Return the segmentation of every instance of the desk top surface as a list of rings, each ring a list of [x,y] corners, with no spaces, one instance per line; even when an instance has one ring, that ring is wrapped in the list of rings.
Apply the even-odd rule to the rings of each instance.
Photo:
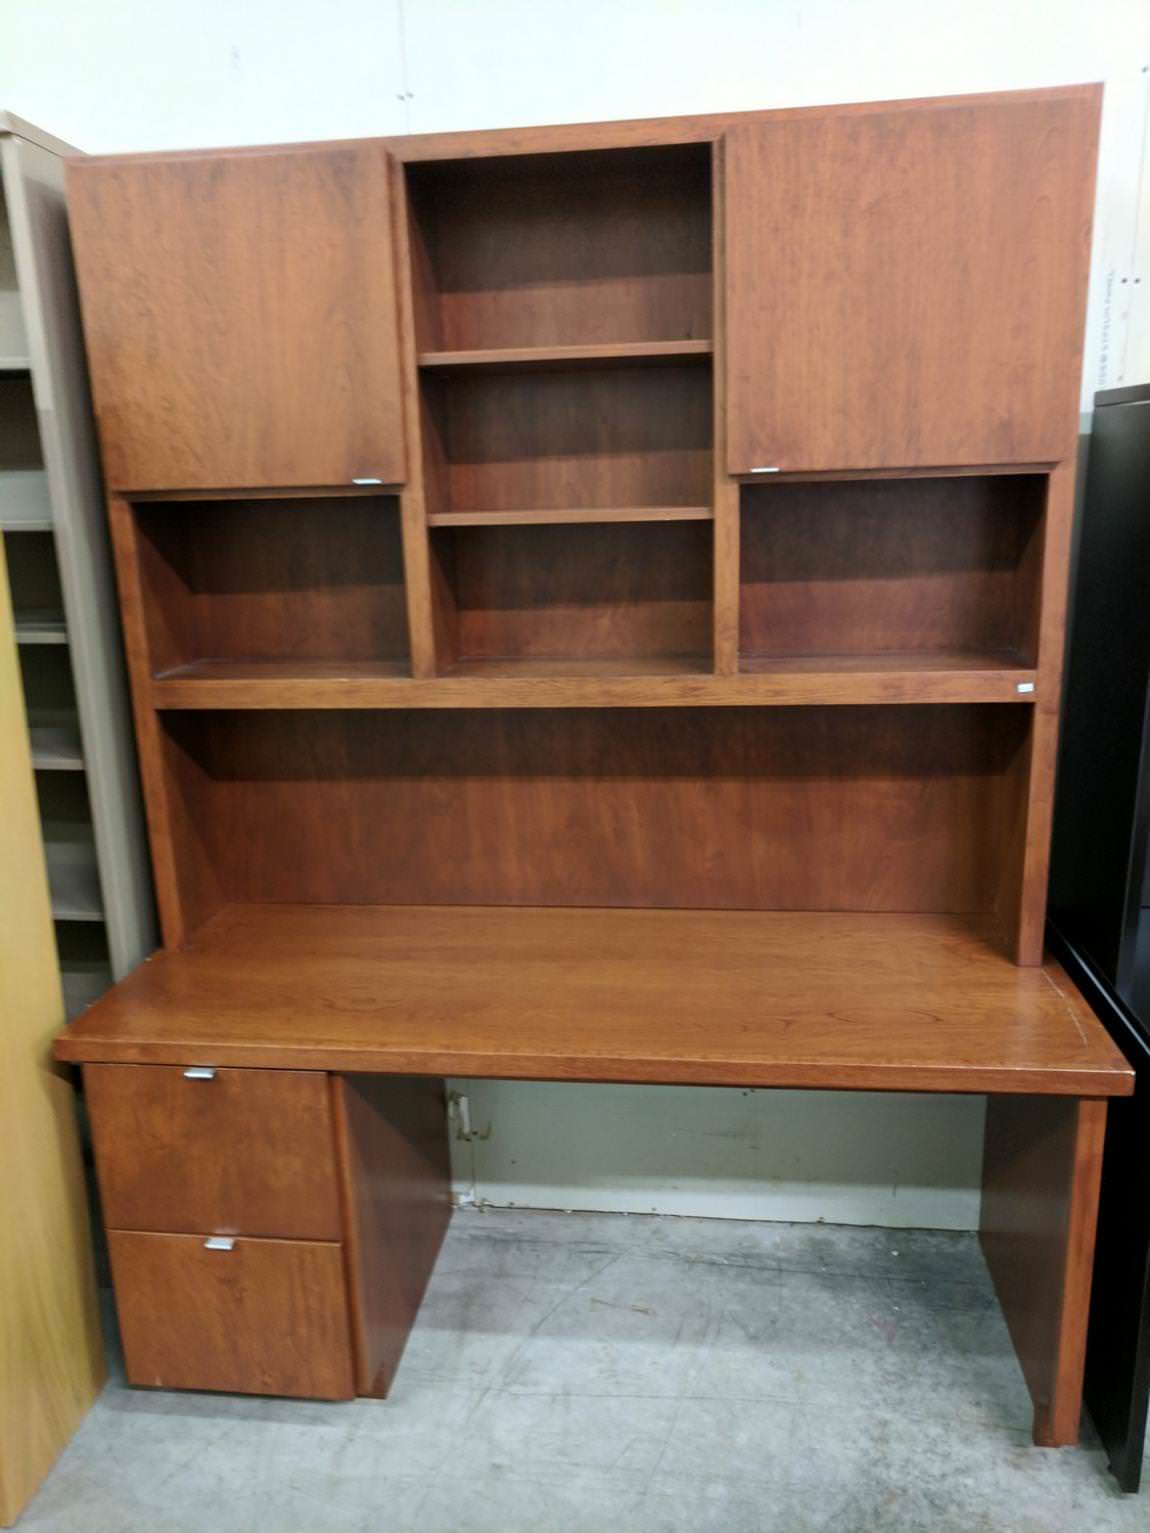
[[[222,1065],[422,1075],[813,1088],[1122,1096],[1133,1089],[1132,1071],[1058,964],[1019,969],[990,945],[988,924],[972,918],[933,915],[456,907],[237,905],[223,908],[182,950],[155,955],[69,1027],[54,1048],[67,1061]]]

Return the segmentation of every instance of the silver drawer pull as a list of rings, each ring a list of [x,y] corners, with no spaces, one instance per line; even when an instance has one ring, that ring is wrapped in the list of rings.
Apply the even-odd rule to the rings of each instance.
[[[183,1070],[183,1074],[185,1078],[193,1080],[213,1080],[216,1076],[216,1067],[190,1067]]]
[[[206,1238],[203,1249],[217,1251],[230,1251],[234,1249],[235,1243],[234,1237],[218,1236]]]

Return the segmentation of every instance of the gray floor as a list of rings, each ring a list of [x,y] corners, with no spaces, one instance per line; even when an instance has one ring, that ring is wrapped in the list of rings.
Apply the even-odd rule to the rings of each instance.
[[[334,1406],[222,1396],[155,1394],[111,1384],[19,1526],[26,1533],[494,1533],[681,1530],[979,1533],[1150,1531],[1150,1498],[1123,1498],[1114,1487],[1097,1446],[1046,1452],[1028,1446],[1029,1401],[975,1242],[969,1235],[624,1216],[472,1211],[457,1214],[390,1399]]]

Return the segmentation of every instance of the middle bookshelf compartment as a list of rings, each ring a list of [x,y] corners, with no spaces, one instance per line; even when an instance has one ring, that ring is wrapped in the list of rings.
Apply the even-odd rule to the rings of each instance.
[[[664,671],[705,672],[710,666],[712,595],[711,525],[705,521],[670,521],[599,525],[457,526],[431,531],[432,560],[440,614],[440,670],[457,673],[494,674],[651,674]]]
[[[425,375],[422,381],[424,444],[429,522],[530,518],[545,512],[607,512],[645,516],[661,512],[709,517],[712,486],[712,412],[710,358],[705,356],[688,363],[638,366]]]

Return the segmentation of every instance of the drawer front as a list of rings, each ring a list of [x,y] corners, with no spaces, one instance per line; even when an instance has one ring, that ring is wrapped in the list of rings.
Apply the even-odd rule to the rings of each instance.
[[[253,1069],[217,1069],[210,1078],[189,1077],[181,1067],[134,1065],[89,1065],[84,1072],[105,1221],[111,1229],[232,1234],[337,1241],[342,1235],[328,1077],[324,1073]]]
[[[203,1237],[109,1230],[109,1247],[128,1378],[135,1385],[328,1399],[348,1399],[355,1395],[342,1249],[339,1244],[236,1238],[229,1249],[211,1249]]]

